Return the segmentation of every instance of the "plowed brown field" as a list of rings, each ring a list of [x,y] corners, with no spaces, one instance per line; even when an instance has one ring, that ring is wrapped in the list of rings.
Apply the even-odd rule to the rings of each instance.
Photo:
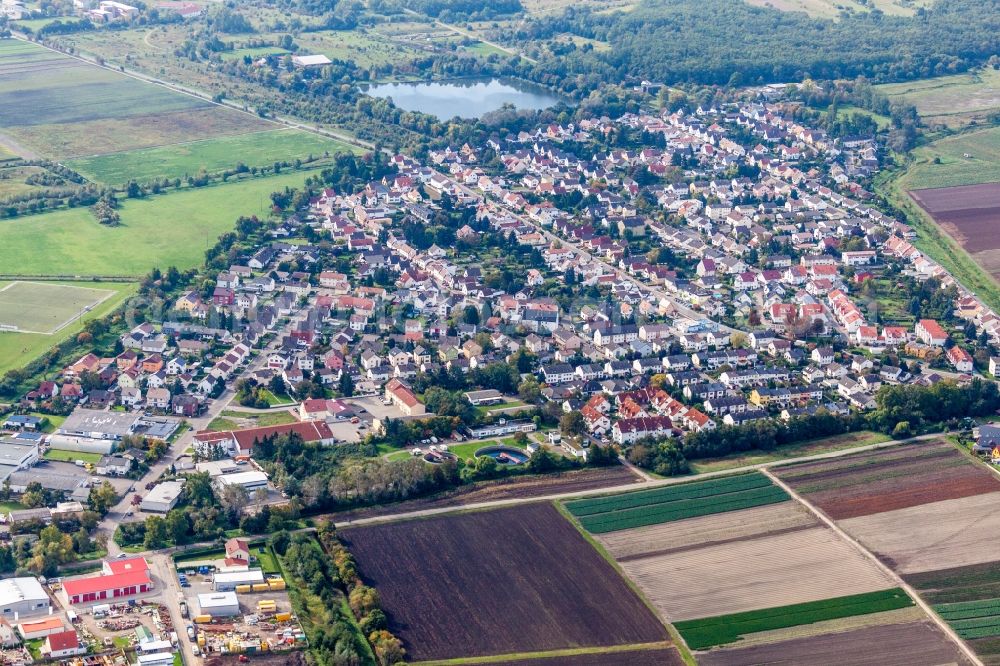
[[[991,473],[948,444],[918,444],[835,459],[774,469],[777,475],[835,520],[839,520],[906,508],[939,501],[973,496],[1000,490],[1000,481]]]
[[[880,666],[898,666],[960,664],[964,665],[970,663],[930,620],[903,625],[889,625],[793,640],[741,649],[720,650],[698,655],[698,663],[707,666],[744,666],[748,664],[772,664],[814,666],[869,666],[873,664]]]
[[[543,503],[500,509],[340,530],[343,541],[356,558],[363,580],[378,590],[392,630],[404,643],[409,661],[456,658],[588,647],[651,643],[669,640],[666,629],[621,577],[551,504]]]
[[[1000,264],[997,259],[997,250],[1000,246],[1000,234],[995,233],[1000,222],[1000,183],[985,183],[987,184],[917,190],[910,192],[910,196],[933,217],[936,223],[958,242],[980,265],[996,277],[1000,276]]]

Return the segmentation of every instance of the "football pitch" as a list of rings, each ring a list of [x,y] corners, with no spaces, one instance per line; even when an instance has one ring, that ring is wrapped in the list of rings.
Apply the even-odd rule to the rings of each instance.
[[[37,282],[16,281],[0,288],[0,330],[52,335],[115,294],[112,290]]]

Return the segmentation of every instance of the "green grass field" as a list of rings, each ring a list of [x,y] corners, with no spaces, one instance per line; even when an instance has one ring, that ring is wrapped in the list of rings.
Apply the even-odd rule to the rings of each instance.
[[[66,165],[90,179],[112,185],[121,185],[132,179],[143,183],[158,178],[171,178],[197,175],[202,170],[209,173],[215,173],[234,168],[240,163],[250,166],[269,166],[278,161],[293,162],[296,158],[321,157],[324,153],[349,152],[359,150],[348,144],[307,132],[291,129],[276,129],[145,149],[87,157],[69,161]]]
[[[900,181],[907,190],[965,185],[1000,181],[1000,127],[994,127],[942,138],[913,150],[914,161]]]
[[[102,457],[101,454],[84,452],[50,449],[44,454],[44,459],[48,460],[68,462],[74,462],[78,460],[95,464],[99,462]]]
[[[675,628],[679,631],[691,649],[699,650],[735,642],[743,635],[810,624],[822,621],[868,614],[914,606],[913,600],[901,589],[895,588],[888,590],[848,596],[825,600],[674,623]]]
[[[922,119],[929,124],[963,125],[973,118],[981,117],[1000,108],[1000,71],[988,67],[966,73],[876,86],[877,90],[886,95],[893,101],[903,101],[914,105]]]
[[[761,474],[753,473],[719,479],[673,485],[657,489],[568,502],[565,507],[580,521],[581,526],[591,533],[603,533],[770,504],[789,500],[788,495]]]
[[[89,287],[39,282],[16,281],[0,288],[0,327],[12,327],[20,331],[51,334],[62,327],[70,324],[74,317],[80,316],[115,294],[115,290],[105,290]]]
[[[788,458],[820,454],[888,441],[891,437],[879,433],[864,431],[797,443],[779,447],[771,451],[738,453],[718,458],[701,460],[692,463],[692,471],[697,474],[727,470],[752,465],[777,462]]]
[[[17,332],[0,332],[0,375],[14,368],[20,368],[41,356],[55,345],[78,334],[82,329],[84,323],[90,319],[103,317],[117,307],[127,298],[136,292],[138,285],[134,283],[85,282],[86,285],[95,285],[99,288],[112,290],[116,292],[114,296],[106,300],[72,324],[51,335]],[[74,284],[68,282],[55,284]]]
[[[281,175],[184,190],[139,200],[125,200],[120,207],[122,226],[110,227],[99,224],[87,208],[78,208],[42,214],[0,223],[0,244],[4,249],[3,272],[16,275],[112,275],[143,276],[156,265],[163,268],[173,265],[183,270],[203,264],[205,249],[213,245],[222,233],[232,230],[239,215],[268,215],[270,207],[270,193],[288,187],[301,187],[309,171],[287,171]]]
[[[296,417],[287,411],[280,411],[269,413],[254,413],[229,410],[224,410],[221,415],[212,420],[207,427],[208,430],[216,431],[233,430],[242,427],[259,427],[291,423],[297,421]],[[233,419],[238,419],[251,422],[251,426],[242,426],[240,422]]]

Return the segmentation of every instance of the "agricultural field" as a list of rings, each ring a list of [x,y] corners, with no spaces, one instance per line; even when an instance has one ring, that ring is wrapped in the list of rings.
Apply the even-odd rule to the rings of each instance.
[[[774,471],[780,478],[835,520],[840,520],[911,507],[917,507],[935,502],[973,496],[1000,490],[1000,483],[992,473],[946,442],[925,442],[847,456],[829,460],[778,467]]]
[[[904,102],[914,105],[923,121],[929,125],[940,123],[952,127],[967,125],[971,121],[982,121],[992,112],[1000,109],[1000,70],[987,67],[966,73],[876,86],[878,91],[888,96],[890,100]]]
[[[690,648],[698,650],[736,642],[743,636],[841,618],[890,611],[914,605],[913,601],[900,587],[868,593],[851,595],[777,607],[673,623]]]
[[[216,242],[220,234],[232,230],[239,215],[267,215],[270,208],[269,193],[287,187],[301,187],[308,171],[290,171],[277,176],[255,178],[139,199],[123,200],[120,206],[121,226],[111,227],[99,224],[87,208],[78,208],[35,215],[0,225],[0,244],[5,249],[3,272],[13,275],[103,275],[142,276],[155,266],[165,268],[172,265],[184,269],[200,265],[204,258],[204,250]]]
[[[685,663],[675,648],[667,647],[652,649],[634,649],[628,645],[628,649],[595,653],[589,653],[577,650],[560,651],[554,656],[538,657],[537,655],[522,659],[512,659],[500,661],[490,660],[488,663],[494,666],[681,666]]]
[[[1000,559],[997,543],[1000,539],[1000,515],[992,510],[995,502],[1000,501],[1000,491],[925,504],[840,521],[840,526],[897,571],[904,574],[932,571],[948,567],[968,565]]]
[[[868,666],[874,662],[884,666],[910,666],[914,664],[960,664],[964,666],[970,663],[937,626],[926,619],[909,623],[880,625],[810,637],[794,638],[784,641],[750,647],[716,650],[698,655],[698,662],[704,666],[742,666],[749,664],[795,663],[802,664],[836,664],[840,666]]]
[[[84,323],[90,319],[103,317],[120,305],[137,290],[137,284],[103,282],[97,283],[92,282],[76,283],[68,282],[48,283],[53,284],[83,286],[112,291],[113,295],[80,317],[53,334],[44,334],[21,332],[0,332],[0,375],[12,369],[22,367],[41,356],[53,346],[79,333],[82,329]],[[0,283],[0,288],[9,283]]]
[[[81,286],[38,282],[15,281],[0,288],[0,329],[51,335],[114,295],[115,291]]]
[[[58,159],[88,154],[132,149],[259,128],[264,122],[251,116],[129,77],[50,50],[35,44],[8,39],[0,41],[0,127],[13,141],[39,156]]]
[[[651,490],[570,502],[565,506],[587,531],[596,534],[650,525],[781,502],[788,499],[788,495],[761,474],[749,474],[714,480],[682,484]]]
[[[65,164],[89,179],[112,185],[121,185],[133,179],[143,183],[158,178],[174,178],[197,175],[200,171],[215,173],[234,168],[240,162],[249,166],[269,166],[278,160],[291,162],[296,159],[317,158],[338,152],[349,152],[358,150],[348,144],[307,132],[293,129],[276,129],[138,150],[87,157],[69,161]]]
[[[551,504],[541,503],[489,511],[458,514],[339,530],[340,538],[354,555],[364,582],[378,589],[391,631],[403,640],[409,661],[456,659],[508,654],[517,656],[568,649],[597,653],[614,646],[639,645],[649,648],[666,648],[667,630],[611,566]]]
[[[996,610],[1000,602],[1000,566],[995,562],[986,562],[967,566],[951,568],[905,576],[905,580],[916,588],[921,596],[933,605],[936,612],[967,640],[970,646],[986,664],[1000,664],[1000,613]]]
[[[910,195],[934,220],[937,225],[950,236],[981,266],[996,278],[1000,278],[1000,241],[996,233],[996,221],[1000,215],[1000,183],[939,188],[911,191]]]
[[[643,540],[648,553],[635,552],[619,560],[623,569],[662,613],[671,621],[695,619],[820,600],[832,597],[883,590],[891,586],[891,581],[882,571],[829,529],[821,526],[794,503],[784,503],[782,512],[765,511],[762,521],[757,523],[759,508],[691,519],[674,524],[681,537],[675,543],[672,533],[661,533],[658,539]]]

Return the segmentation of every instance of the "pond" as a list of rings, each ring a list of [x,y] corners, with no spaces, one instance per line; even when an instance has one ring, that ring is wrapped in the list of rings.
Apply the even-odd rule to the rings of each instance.
[[[543,109],[557,104],[561,99],[544,88],[519,81],[503,80],[493,78],[455,81],[396,83],[377,84],[363,89],[366,94],[381,98],[391,98],[396,106],[403,110],[420,112],[447,119],[457,116],[464,118],[477,118],[488,112],[499,109],[505,104],[512,104],[518,109]]]

